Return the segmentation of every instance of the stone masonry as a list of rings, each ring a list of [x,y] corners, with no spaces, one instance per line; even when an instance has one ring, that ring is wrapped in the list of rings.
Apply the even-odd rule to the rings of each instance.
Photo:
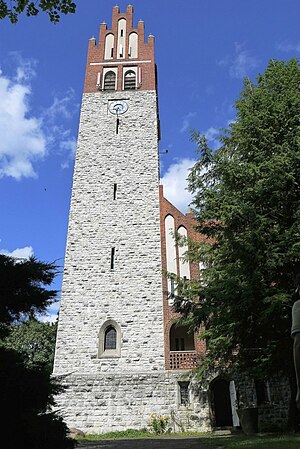
[[[68,391],[58,397],[58,404],[68,418],[68,424],[79,427],[103,430],[103,420],[99,422],[99,413],[105,415],[106,431],[110,426],[107,417],[113,414],[120,427],[133,426],[137,418],[128,407],[128,393],[141,388],[135,384],[140,373],[147,373],[150,391],[153,386],[150,374],[164,370],[163,326],[159,205],[156,91],[122,92],[84,94],[82,105],[75,170],[73,184],[60,314],[55,358],[54,375],[68,375]],[[121,357],[109,358],[98,357],[99,336],[100,327],[108,320],[114,320],[121,328]],[[116,134],[116,118],[108,111],[109,101],[126,97],[128,112],[120,118],[118,134]],[[120,402],[117,409],[112,398],[124,374],[123,388],[119,391]],[[115,250],[114,270],[110,267],[112,246]],[[114,184],[118,186],[115,200],[113,196]]]
[[[150,35],[145,43],[143,22],[139,20],[137,28],[133,28],[132,16],[134,9],[130,5],[123,14],[114,6],[111,31],[104,22],[100,27],[99,44],[93,37],[89,43],[73,183],[60,310],[53,375],[61,378],[67,388],[56,398],[57,406],[69,427],[76,427],[90,433],[146,427],[152,413],[172,417],[172,427],[178,429],[190,428],[208,430],[208,405],[204,395],[189,393],[191,400],[183,404],[178,381],[183,378],[184,373],[166,371],[164,344],[164,328],[162,258],[160,226],[159,167],[158,143],[159,129],[156,70],[154,58],[154,37]],[[109,107],[121,100],[127,103],[128,109],[123,113],[112,114]],[[111,349],[106,341],[107,333],[110,328],[116,340]],[[127,76],[131,87],[124,85]]]
[[[190,409],[179,406],[178,381],[183,373],[172,373],[164,371],[164,352],[162,283],[159,203],[156,91],[140,91],[140,92],[84,94],[82,105],[75,170],[73,184],[61,304],[55,360],[54,375],[62,375],[68,388],[57,399],[58,406],[68,425],[91,433],[145,427],[149,422],[151,413],[173,415],[177,428],[208,429],[207,406],[199,413],[201,398],[196,398]],[[120,357],[106,358],[98,356],[100,326],[108,320],[114,320],[121,328],[121,346]],[[119,131],[116,135],[116,118],[108,110],[109,101],[126,97],[128,112],[120,118]],[[110,268],[111,247],[116,251],[114,270]],[[113,185],[117,183],[117,196],[113,199]]]
[[[65,374],[71,371],[82,374],[95,374],[112,370],[119,372],[156,371],[164,368],[163,328],[160,243],[156,98],[156,92],[141,92],[84,94],[82,106],[70,215],[56,353],[54,374]],[[121,328],[121,357],[113,359],[102,359],[97,357],[99,331],[102,324],[109,319],[115,320]],[[120,120],[120,133],[116,135],[116,118],[107,110],[110,99],[126,97],[129,106],[128,111]],[[115,268],[110,268],[111,247],[115,247]],[[113,200],[113,187],[117,183],[117,199]]]
[[[143,373],[120,374],[84,375],[71,375],[64,378],[68,387],[64,395],[59,397],[59,408],[63,413],[63,417],[70,427],[76,427],[90,434],[124,430],[131,428],[141,429],[149,426],[150,417],[154,413],[170,418],[170,428],[174,431],[194,430],[207,431],[211,429],[210,423],[208,402],[205,394],[194,394],[191,403],[188,407],[179,405],[177,381],[182,378],[183,373],[161,372],[147,372]]]

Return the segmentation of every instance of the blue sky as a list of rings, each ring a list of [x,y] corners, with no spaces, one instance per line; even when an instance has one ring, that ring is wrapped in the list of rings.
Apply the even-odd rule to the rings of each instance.
[[[0,230],[0,252],[22,257],[33,254],[41,260],[57,262],[63,266],[75,150],[88,41],[94,34],[98,40],[99,24],[103,21],[111,24],[111,10],[115,3],[107,0],[78,0],[76,14],[63,17],[58,25],[51,24],[44,13],[34,18],[21,17],[15,26],[5,20],[0,22],[0,206],[1,213]],[[286,60],[300,55],[300,37],[299,33],[300,11],[299,0],[157,0],[134,0],[135,24],[140,19],[145,20],[146,34],[154,33],[158,71],[159,105],[162,135],[160,143],[161,157],[161,175],[167,197],[185,213],[190,198],[184,188],[187,171],[195,158],[194,146],[189,139],[191,127],[206,134],[213,148],[217,147],[218,130],[228,124],[235,116],[233,105],[242,88],[243,77],[249,76],[253,81],[259,72],[263,72],[270,58]],[[124,12],[128,3],[122,0],[117,3]],[[56,279],[55,287],[61,289],[61,276]]]

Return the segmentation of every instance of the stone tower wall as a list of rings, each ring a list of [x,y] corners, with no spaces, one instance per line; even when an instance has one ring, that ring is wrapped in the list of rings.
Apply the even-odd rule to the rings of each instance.
[[[93,374],[110,371],[123,372],[156,371],[164,368],[161,262],[159,203],[156,92],[152,91],[85,93],[83,97],[70,214],[56,352],[54,374],[74,372],[82,374]],[[121,357],[111,358],[98,358],[98,337],[101,326],[108,320],[115,320],[121,328]],[[126,97],[128,111],[120,117],[119,131],[116,135],[116,118],[108,110],[109,100]],[[111,247],[115,249],[114,269],[110,269]],[[113,199],[114,184],[117,184],[116,200]]]
[[[63,417],[70,427],[76,427],[89,434],[96,434],[114,431],[126,430],[132,428],[138,429],[149,428],[150,418],[153,413],[169,418],[169,426],[172,431],[183,431],[187,430],[202,431],[211,431],[209,412],[208,395],[196,385],[192,385],[190,391],[191,401],[188,406],[180,404],[178,381],[183,380],[185,372],[164,372],[148,372],[132,374],[103,374],[99,376],[69,375],[64,380],[68,388],[58,399],[58,408]]]
[[[159,129],[153,35],[144,42],[144,24],[140,20],[136,29],[132,27],[132,7],[128,6],[124,15],[114,6],[111,31],[103,22],[100,27],[99,43],[93,38],[89,42],[84,92],[83,96],[73,183],[61,300],[54,365],[54,376],[60,376],[67,388],[56,398],[57,408],[69,427],[76,427],[89,433],[147,427],[152,413],[173,417],[172,428],[177,430],[190,429],[205,430],[209,429],[207,397],[199,391],[192,392],[189,403],[183,402],[179,382],[184,373],[165,371],[162,258],[160,228],[159,171],[158,147]],[[124,53],[120,54],[120,45],[115,42],[114,47],[108,47],[108,33],[117,36],[124,19],[127,24],[124,30]],[[110,325],[115,327],[117,338],[116,348],[103,347],[104,336]],[[111,114],[109,107],[119,100],[127,101],[128,109],[125,113]],[[132,58],[129,46],[131,34],[136,34],[138,42],[138,57]],[[136,74],[135,85],[128,88],[124,80],[130,71]],[[108,72],[115,74],[115,84],[106,84]]]

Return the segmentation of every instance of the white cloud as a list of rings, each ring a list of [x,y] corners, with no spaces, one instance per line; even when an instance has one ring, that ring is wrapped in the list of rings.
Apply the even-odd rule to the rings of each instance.
[[[244,48],[244,44],[235,43],[235,52],[233,56],[228,56],[230,55],[225,56],[222,60],[218,61],[218,65],[228,67],[229,69],[229,74],[231,78],[239,78],[237,79],[243,78],[248,75],[251,70],[259,66],[259,61],[253,56]]]
[[[217,137],[220,133],[218,129],[213,127],[210,127],[203,133],[205,136],[210,146],[213,150],[215,150],[219,148],[221,144]]]
[[[75,158],[76,144],[76,139],[72,135],[70,129],[65,129],[64,124],[61,124],[62,121],[71,119],[77,112],[79,108],[79,105],[75,103],[74,96],[74,89],[69,89],[64,97],[55,96],[51,106],[43,111],[43,121],[47,134],[49,146],[55,147],[55,152],[64,157],[64,159],[60,167],[64,169],[69,167],[70,161]]]
[[[33,59],[27,60],[22,59],[19,54],[15,53],[14,54],[16,61],[17,59],[18,66],[16,72],[15,80],[19,83],[30,81],[34,76],[35,78],[36,74],[35,68],[37,64],[37,61]]]
[[[282,41],[284,42],[278,43],[276,44],[276,48],[281,51],[284,52],[295,52],[300,53],[300,42],[296,43],[293,44],[287,41]]]
[[[47,309],[45,314],[40,314],[38,317],[39,321],[44,322],[46,322],[53,323],[57,321],[60,304],[58,300],[57,302],[54,303]]]
[[[16,51],[10,55],[17,64],[15,73],[12,77],[5,76],[0,69],[0,178],[7,176],[19,180],[24,177],[29,178],[37,177],[36,164],[50,153],[59,155],[65,159],[61,165],[65,168],[69,166],[70,160],[74,159],[75,151],[75,140],[70,129],[66,128],[66,121],[70,120],[78,110],[78,104],[75,103],[73,90],[69,89],[63,97],[55,96],[51,105],[38,116],[30,109],[30,102],[32,95],[31,81],[35,74],[36,60],[23,60]]]
[[[44,111],[43,116],[51,123],[55,121],[57,117],[62,117],[66,119],[72,118],[76,112],[76,108],[74,108],[74,91],[71,87],[67,92],[65,96],[61,97],[55,96],[53,100],[52,105]]]
[[[22,248],[17,248],[14,250],[10,252],[8,250],[4,249],[0,249],[0,254],[2,254],[19,259],[28,259],[32,256],[34,255],[33,249],[31,246],[27,246]]]
[[[22,81],[26,78],[24,67],[19,66],[15,80],[7,78],[0,71],[0,137],[0,177],[9,176],[19,180],[23,177],[36,177],[37,174],[33,166],[33,162],[44,157],[46,153],[46,137],[42,129],[42,121],[38,118],[31,115],[28,100],[31,93],[31,87]],[[29,67],[26,73],[29,74]]]
[[[209,142],[210,141],[215,140],[215,137],[219,134],[219,130],[213,127],[211,127],[203,133],[205,134],[205,135]]]
[[[180,133],[182,133],[189,129],[192,118],[196,116],[196,113],[194,112],[189,112],[188,114],[183,117],[183,121],[182,125],[180,129]]]
[[[161,183],[163,184],[164,188],[164,196],[175,206],[181,211],[185,213],[188,207],[192,200],[191,193],[186,190],[187,186],[187,178],[190,168],[194,165],[196,161],[192,159],[178,159],[174,164],[170,165],[167,171],[161,179]]]
[[[69,168],[70,164],[71,161],[74,160],[76,151],[76,139],[74,138],[69,138],[60,142],[60,148],[63,152],[67,153],[67,157],[61,164],[61,168],[64,169]]]

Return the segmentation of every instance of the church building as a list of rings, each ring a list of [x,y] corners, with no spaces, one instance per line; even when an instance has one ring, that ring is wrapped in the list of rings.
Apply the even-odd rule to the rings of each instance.
[[[187,248],[176,245],[175,234],[200,239],[193,226],[194,220],[192,213],[183,214],[163,196],[163,186],[159,186],[159,149],[160,129],[157,84],[157,73],[154,55],[154,38],[151,34],[145,41],[143,20],[133,25],[133,7],[129,5],[123,14],[116,5],[112,12],[112,26],[101,23],[99,40],[92,38],[89,42],[72,191],[54,367],[54,376],[60,376],[67,387],[57,398],[58,408],[68,426],[78,428],[87,433],[100,433],[131,428],[141,429],[148,426],[151,415],[170,416],[173,430],[210,430],[213,424],[238,425],[235,385],[232,380],[223,380],[214,384],[215,394],[224,402],[212,401],[213,389],[199,385],[187,376],[191,369],[196,367],[205,351],[205,343],[183,326],[178,326],[172,306],[173,281],[166,278],[166,271],[188,279],[199,278],[199,266],[185,262],[183,255]]]

